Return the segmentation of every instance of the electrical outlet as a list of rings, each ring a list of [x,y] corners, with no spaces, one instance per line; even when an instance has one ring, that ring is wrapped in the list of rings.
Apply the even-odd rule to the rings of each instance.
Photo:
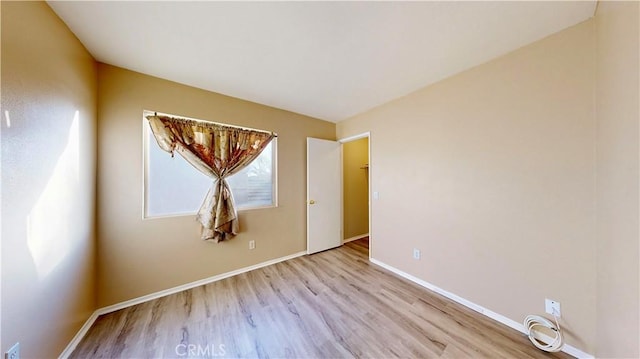
[[[249,243],[249,249],[255,249],[255,240],[250,240]]]
[[[20,347],[19,343],[15,343],[6,353],[5,351],[5,359],[19,359]]]
[[[557,317],[561,317],[561,311],[560,302],[549,299],[545,299],[545,309],[546,313],[554,315]]]
[[[421,253],[419,249],[415,249],[414,247],[413,252],[413,258],[417,260],[419,260],[421,256]]]

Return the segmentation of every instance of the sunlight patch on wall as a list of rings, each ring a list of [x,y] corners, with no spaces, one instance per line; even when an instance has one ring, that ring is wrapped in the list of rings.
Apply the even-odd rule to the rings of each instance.
[[[11,126],[11,122],[9,114],[9,111],[7,110],[5,110],[4,115],[5,113],[6,124],[9,129]]]
[[[79,111],[76,111],[70,129],[67,143],[57,162],[53,171],[41,195],[27,217],[27,238],[28,246],[36,267],[40,279],[44,278],[54,270],[62,261],[71,249],[74,236],[72,234],[73,226],[76,221],[74,217],[74,208],[78,202],[79,178]]]

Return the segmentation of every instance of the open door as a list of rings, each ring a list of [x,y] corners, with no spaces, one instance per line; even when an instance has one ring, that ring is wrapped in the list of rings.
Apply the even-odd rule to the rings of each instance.
[[[341,158],[341,146],[340,142],[311,138],[307,138],[307,253],[311,254],[342,245],[341,224],[342,215],[341,210],[341,181],[342,177]]]

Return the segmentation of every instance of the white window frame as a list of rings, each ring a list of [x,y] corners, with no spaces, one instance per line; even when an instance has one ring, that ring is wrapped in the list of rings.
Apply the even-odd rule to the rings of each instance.
[[[143,173],[142,196],[142,218],[145,220],[150,219],[169,218],[174,217],[193,216],[197,214],[197,208],[192,212],[180,212],[158,215],[149,215],[147,209],[149,190],[148,192],[149,178],[149,145],[158,145],[149,140],[151,134],[151,130],[146,116],[157,114],[165,116],[181,118],[198,121],[204,121],[199,119],[195,119],[183,116],[167,114],[154,111],[143,110],[142,123],[142,151]],[[278,139],[276,136],[272,141],[272,204],[260,206],[236,206],[236,210],[239,212],[264,209],[274,208],[278,207]],[[261,131],[265,131],[229,124],[209,121],[209,122],[225,126]],[[202,201],[207,193],[202,192]],[[182,158],[179,160],[187,161]],[[179,154],[175,157],[181,157]],[[197,169],[192,169],[197,172]]]

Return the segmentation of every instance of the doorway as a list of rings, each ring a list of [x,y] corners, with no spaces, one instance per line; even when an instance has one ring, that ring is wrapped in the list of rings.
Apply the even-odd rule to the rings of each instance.
[[[339,140],[342,145],[342,221],[343,243],[351,243],[348,245],[359,251],[364,252],[370,257],[370,247],[371,243],[370,232],[370,143],[369,132]]]

